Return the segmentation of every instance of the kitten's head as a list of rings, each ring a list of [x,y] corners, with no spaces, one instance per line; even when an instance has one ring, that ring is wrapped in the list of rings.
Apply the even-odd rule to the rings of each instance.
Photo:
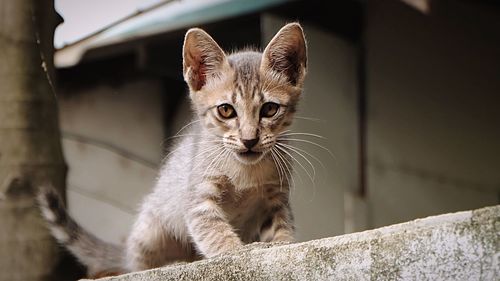
[[[235,53],[227,56],[214,40],[201,29],[190,29],[185,36],[183,55],[183,68],[184,78],[189,86],[193,106],[204,126],[210,133],[221,138],[224,148],[229,150],[234,157],[244,164],[254,164],[261,160],[274,146],[279,136],[291,124],[297,103],[301,95],[307,64],[306,45],[302,27],[297,23],[291,23],[284,26],[275,36],[262,53],[248,51]]]

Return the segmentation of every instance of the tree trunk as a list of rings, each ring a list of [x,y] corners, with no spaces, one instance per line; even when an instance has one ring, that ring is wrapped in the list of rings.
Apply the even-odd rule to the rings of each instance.
[[[0,0],[0,228],[0,280],[23,280],[61,280],[66,278],[61,275],[61,250],[50,235],[40,215],[34,199],[37,187],[44,182],[50,182],[64,195],[66,169],[61,147],[57,107],[51,79],[53,71],[53,39],[54,29],[60,21],[54,9],[53,0]]]

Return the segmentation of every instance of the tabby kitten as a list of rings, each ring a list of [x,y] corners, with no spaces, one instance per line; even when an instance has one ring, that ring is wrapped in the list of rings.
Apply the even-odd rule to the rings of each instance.
[[[295,22],[284,26],[275,36],[262,53],[250,51],[238,52],[227,56],[213,39],[203,30],[195,28],[189,30],[185,37],[183,52],[183,73],[190,90],[190,96],[196,117],[183,134],[161,169],[154,191],[145,198],[131,233],[124,248],[104,243],[81,228],[68,216],[58,196],[50,189],[42,189],[39,199],[43,214],[48,221],[53,235],[87,266],[90,273],[104,272],[127,272],[158,267],[177,261],[189,261],[204,257],[209,258],[232,251],[247,243],[256,242],[293,241],[294,231],[293,219],[289,202],[289,181],[291,174],[288,155],[276,148],[281,136],[290,125],[301,93],[306,70],[306,44],[301,26]]]

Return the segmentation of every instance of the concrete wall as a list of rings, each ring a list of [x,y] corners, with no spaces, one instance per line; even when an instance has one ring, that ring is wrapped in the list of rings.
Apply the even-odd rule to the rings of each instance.
[[[61,126],[63,134],[63,149],[69,169],[68,180],[68,203],[70,212],[78,222],[101,238],[114,242],[120,242],[125,238],[134,219],[136,209],[143,196],[152,188],[157,172],[157,168],[161,155],[161,147],[163,139],[163,113],[161,97],[161,82],[154,80],[138,80],[127,82],[119,86],[113,86],[101,84],[59,93],[59,102]]]
[[[98,280],[106,281],[179,280],[308,280],[482,280],[497,280],[500,273],[500,266],[498,258],[498,238],[500,211],[500,205],[472,211],[467,211],[427,218],[364,232],[287,245],[273,245],[269,243],[254,243],[230,254],[187,264],[176,264],[146,271],[132,273]]]
[[[498,203],[500,188],[500,113],[498,106],[500,102],[500,32],[500,11],[481,6],[473,1],[436,1],[436,7],[430,15],[424,15],[398,1],[368,1],[367,26],[366,34],[367,60],[368,130],[367,134],[368,168],[368,212],[369,226],[376,227],[429,215],[474,208]]]
[[[316,176],[313,183],[300,165],[294,165],[298,176],[294,176],[296,185],[292,192],[292,206],[296,219],[298,239],[302,241],[344,233],[344,190],[356,189],[358,185],[358,164],[357,113],[356,50],[355,46],[331,33],[326,32],[314,26],[303,23],[308,45],[308,73],[306,78],[304,95],[297,114],[298,118],[292,127],[293,131],[317,134],[327,138],[323,139],[311,137],[300,137],[308,140],[313,141],[329,149],[335,156],[330,156],[328,152],[313,145],[298,142],[294,144],[312,154],[320,160],[321,164],[313,158],[306,155],[315,166]],[[264,15],[262,24],[263,30],[263,41],[265,46],[275,34],[290,19],[284,19],[271,15]],[[309,172],[312,177],[313,172],[307,162],[296,155],[296,157]],[[301,117],[313,119],[300,119]]]

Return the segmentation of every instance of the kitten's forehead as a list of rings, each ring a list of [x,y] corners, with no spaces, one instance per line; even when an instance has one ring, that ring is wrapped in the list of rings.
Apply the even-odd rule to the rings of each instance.
[[[262,54],[258,52],[250,51],[245,51],[243,52],[239,52],[228,56],[228,61],[231,66],[239,75],[250,79],[254,77],[254,75],[258,75],[258,72],[261,64]]]
[[[243,51],[228,56],[228,62],[234,72],[232,85],[234,88],[232,92],[232,98],[231,102],[234,104],[241,103],[248,103],[258,107],[262,102],[270,101],[281,103],[288,103],[290,97],[287,86],[280,81],[272,78],[275,77],[263,74],[261,69],[262,53],[251,51]],[[271,89],[273,91],[267,91]]]
[[[262,54],[257,52],[246,51],[248,52],[239,52],[228,57],[228,61],[234,72],[234,89],[232,98],[232,102],[235,103],[239,100],[245,100],[258,98],[262,98],[261,93],[260,77],[259,72],[261,62]]]

